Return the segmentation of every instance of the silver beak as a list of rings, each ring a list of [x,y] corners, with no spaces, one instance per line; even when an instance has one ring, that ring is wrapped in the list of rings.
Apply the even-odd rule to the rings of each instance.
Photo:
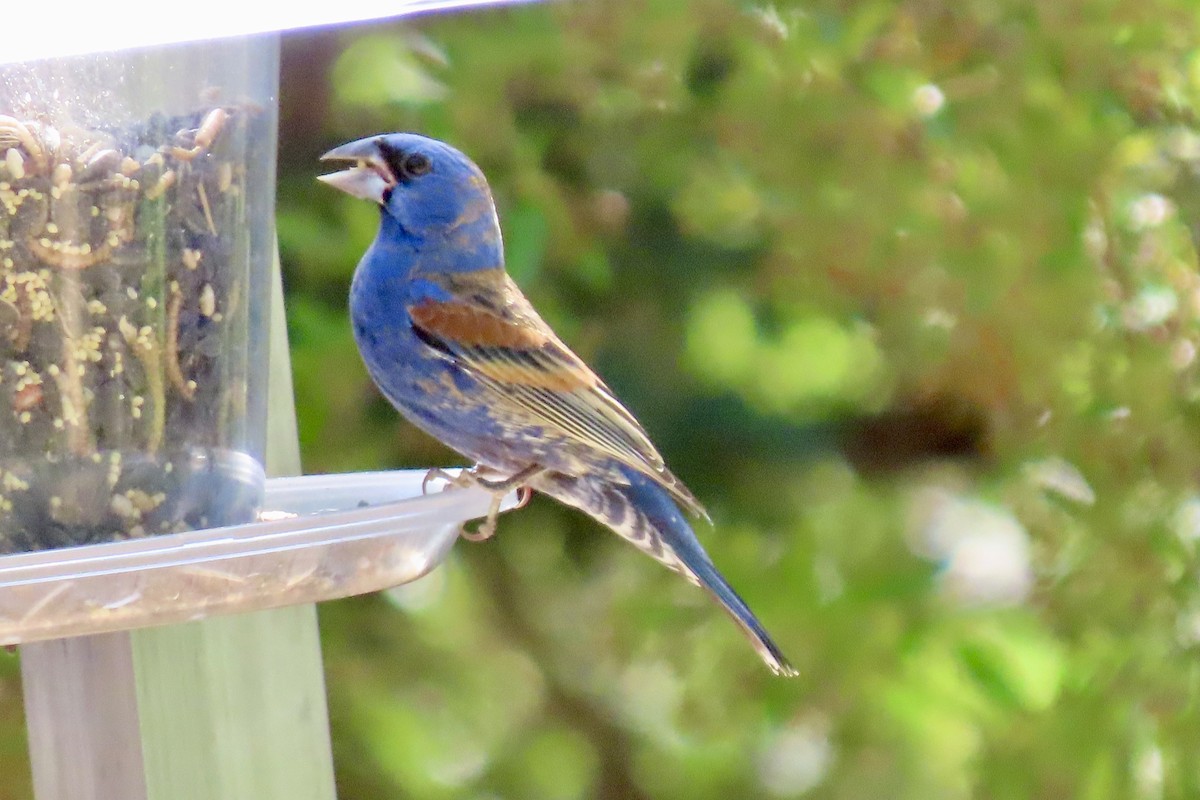
[[[354,161],[354,167],[321,176],[317,179],[354,197],[383,204],[385,192],[397,184],[381,157],[376,137],[367,137],[334,148],[321,157],[321,161]]]

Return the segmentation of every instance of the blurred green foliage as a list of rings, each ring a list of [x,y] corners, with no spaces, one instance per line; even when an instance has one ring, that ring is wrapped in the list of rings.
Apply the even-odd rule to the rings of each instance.
[[[340,798],[1016,798],[1178,798],[1200,796],[1200,488],[1198,484],[1200,297],[1200,12],[1191,0],[735,3],[707,0],[583,1],[436,17],[308,37],[285,68],[279,225],[305,466],[311,472],[462,462],[404,422],[374,390],[357,359],[344,308],[351,269],[375,232],[375,210],[312,183],[322,148],[375,132],[408,129],[449,140],[474,157],[490,178],[504,227],[510,270],[545,317],[620,393],[717,520],[700,538],[803,673],[793,682],[772,678],[726,618],[702,594],[582,517],[543,500],[504,518],[497,539],[456,549],[446,566],[414,585],[321,608]],[[17,719],[15,660],[0,654],[0,732]],[[22,763],[20,736],[0,734],[0,764]],[[0,783],[0,799],[29,797],[24,779]]]

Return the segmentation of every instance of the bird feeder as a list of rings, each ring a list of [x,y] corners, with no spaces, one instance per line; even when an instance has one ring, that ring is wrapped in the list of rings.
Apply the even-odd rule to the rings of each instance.
[[[267,359],[286,355],[273,225],[279,37],[270,33],[100,53],[40,57],[0,64],[0,644],[21,646],[35,785],[39,800],[97,797],[272,797],[291,792],[285,781],[269,786],[270,758],[258,759],[255,790],[188,794],[167,766],[183,758],[146,741],[146,685],[159,671],[183,670],[127,632],[240,612],[309,607],[316,601],[372,591],[416,579],[440,563],[464,521],[486,514],[490,497],[477,489],[423,494],[422,472],[267,478],[299,466],[268,462],[268,451],[290,451],[295,443],[287,365]],[[141,738],[139,757],[113,757],[111,741],[123,724]],[[280,760],[328,760],[328,742],[319,737]],[[231,638],[215,658],[235,661],[254,648]],[[326,779],[306,788],[304,796],[329,797],[332,783]],[[153,29],[139,44],[169,40],[171,34]],[[236,696],[229,686],[208,686],[210,697]],[[445,3],[398,3],[392,13]],[[271,651],[271,634],[259,632],[254,646]],[[181,635],[208,642],[213,628]],[[121,42],[120,31],[88,41]],[[324,711],[318,668],[315,706]],[[277,641],[280,654],[301,636]],[[319,667],[319,653],[303,655]],[[267,430],[285,431],[268,442]]]

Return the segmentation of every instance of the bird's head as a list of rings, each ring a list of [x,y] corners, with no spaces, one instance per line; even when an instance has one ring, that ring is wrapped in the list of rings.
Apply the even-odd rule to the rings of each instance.
[[[445,236],[470,230],[477,235],[487,228],[494,228],[498,237],[494,206],[486,180],[478,167],[460,151],[442,142],[412,133],[395,133],[368,137],[345,144],[324,154],[322,161],[354,162],[349,169],[321,176],[320,180],[350,195],[375,202],[409,235],[418,237]]]

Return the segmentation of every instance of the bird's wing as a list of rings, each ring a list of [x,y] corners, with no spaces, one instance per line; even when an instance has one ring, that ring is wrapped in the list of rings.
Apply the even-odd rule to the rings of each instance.
[[[662,485],[690,511],[707,518],[705,510],[685,486],[666,468],[664,461],[637,420],[625,409],[599,377],[550,331],[526,302],[498,310],[471,302],[424,300],[408,310],[416,332],[426,344],[456,361],[513,414],[534,426],[555,428],[587,448],[642,472]]]

